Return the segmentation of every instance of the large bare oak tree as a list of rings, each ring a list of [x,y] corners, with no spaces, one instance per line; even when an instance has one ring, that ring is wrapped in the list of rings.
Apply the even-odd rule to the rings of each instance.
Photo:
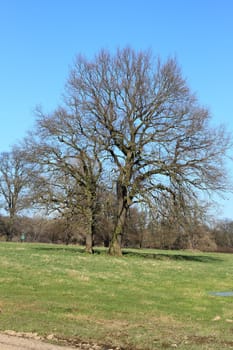
[[[193,200],[203,191],[223,191],[226,187],[226,176],[223,165],[226,152],[230,144],[230,140],[223,128],[212,128],[209,123],[210,115],[208,110],[200,106],[196,98],[191,92],[175,59],[168,59],[164,64],[149,52],[136,52],[129,47],[118,51],[113,56],[107,51],[101,51],[94,59],[90,60],[82,56],[78,56],[68,79],[66,93],[66,112],[75,119],[79,129],[88,138],[90,143],[98,144],[103,151],[103,157],[114,170],[118,208],[117,217],[110,247],[110,254],[121,255],[121,237],[123,233],[128,210],[133,203],[142,201],[160,203],[161,198],[166,199],[181,208],[187,202]]]

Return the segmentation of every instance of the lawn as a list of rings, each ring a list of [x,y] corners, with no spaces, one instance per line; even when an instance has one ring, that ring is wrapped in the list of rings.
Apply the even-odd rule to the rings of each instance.
[[[93,256],[86,255],[80,247],[71,246],[18,243],[0,243],[0,331],[11,330],[22,332],[35,332],[44,336],[53,334],[59,339],[69,339],[71,343],[78,339],[129,349],[209,349],[233,349],[233,296],[213,296],[210,292],[233,291],[233,255],[224,254],[178,251],[134,250],[125,250],[122,258],[109,257],[103,249],[97,249]]]

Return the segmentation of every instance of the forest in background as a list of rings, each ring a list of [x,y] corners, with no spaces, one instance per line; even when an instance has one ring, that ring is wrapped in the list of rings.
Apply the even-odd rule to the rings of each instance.
[[[145,212],[140,212],[133,208],[128,218],[122,243],[122,248],[145,248],[168,249],[187,249],[205,251],[233,252],[233,222],[229,220],[221,220],[210,226],[200,222],[194,222],[185,229],[180,230],[178,225],[173,225],[167,220],[159,223],[152,218],[149,221]],[[85,247],[86,236],[85,229],[85,222],[82,223],[82,218],[77,218],[69,222],[63,218],[51,218],[35,216],[33,217],[19,216],[15,219],[14,226],[14,236],[11,241],[20,242],[35,242],[61,244],[78,244]],[[96,226],[96,231],[93,240],[93,246],[99,246],[109,247],[111,239],[111,233],[114,226],[113,216],[109,213],[104,212],[105,216],[100,217]],[[9,217],[4,216],[0,216],[0,241],[6,241],[9,236],[10,225],[11,226]]]

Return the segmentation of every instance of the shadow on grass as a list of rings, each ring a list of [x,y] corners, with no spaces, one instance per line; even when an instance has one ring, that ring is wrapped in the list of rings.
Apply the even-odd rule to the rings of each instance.
[[[53,244],[55,245],[47,246],[35,246],[31,248],[34,250],[35,250],[43,252],[47,252],[49,251],[54,252],[58,252],[58,251],[62,252],[73,253],[77,254],[77,253],[89,255],[85,250],[85,247],[76,246],[72,246],[74,247],[67,245],[68,246],[59,245],[61,246]],[[98,249],[94,249],[93,254],[97,254],[98,255],[102,254],[106,254],[106,250],[101,250],[97,248]]]
[[[187,261],[205,263],[213,263],[222,261],[223,260],[219,257],[207,255],[182,254],[176,253],[156,253],[150,252],[150,250],[147,252],[138,250],[124,250],[123,248],[122,252],[124,257],[134,257],[146,259],[159,260]],[[33,249],[46,252],[51,251],[57,252],[57,251],[70,253],[77,254],[87,254],[84,247],[76,246],[73,247],[69,246],[50,245],[52,246],[34,246]],[[94,255],[107,255],[107,249],[100,248],[96,247],[94,250]]]
[[[209,256],[205,255],[195,255],[177,254],[171,253],[173,254],[165,253],[155,253],[147,252],[149,253],[143,252],[138,251],[140,252],[123,251],[123,255],[148,259],[165,260],[186,261],[198,262],[203,263],[211,263],[218,262],[222,261],[222,259],[218,257]]]

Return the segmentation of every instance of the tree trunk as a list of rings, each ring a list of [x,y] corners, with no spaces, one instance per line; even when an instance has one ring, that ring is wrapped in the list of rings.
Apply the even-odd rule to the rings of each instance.
[[[124,232],[125,222],[126,224],[126,218],[128,210],[127,195],[126,197],[127,191],[124,185],[119,185],[118,183],[117,190],[118,208],[117,221],[115,227],[110,245],[109,252],[110,255],[115,256],[120,256],[122,255],[121,246],[122,237]]]
[[[95,216],[93,207],[90,204],[90,208],[87,208],[86,214],[87,220],[87,226],[86,241],[85,252],[91,254],[93,254],[93,240],[95,228]]]
[[[86,234],[86,239],[85,252],[91,254],[93,254],[93,236],[92,232],[88,232],[87,236]]]
[[[116,256],[122,256],[121,245],[118,240],[118,238],[116,234],[116,230],[113,235],[113,236],[109,249],[109,255]]]
[[[7,239],[5,239],[9,242],[12,241],[14,234],[14,225],[15,219],[13,214],[12,216],[10,212],[9,223],[7,234]]]
[[[118,216],[117,221],[113,234],[109,249],[109,254],[113,256],[121,256],[122,254],[121,247],[121,243],[123,231],[124,226],[123,228],[122,221],[123,217],[119,217]]]

